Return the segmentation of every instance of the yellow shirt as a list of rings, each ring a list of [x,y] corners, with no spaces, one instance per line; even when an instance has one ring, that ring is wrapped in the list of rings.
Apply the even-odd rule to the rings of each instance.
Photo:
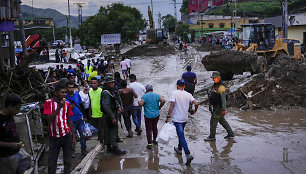
[[[92,74],[91,72],[88,78],[88,82],[89,80],[90,82],[91,78],[99,76],[98,75],[97,71],[93,71]]]

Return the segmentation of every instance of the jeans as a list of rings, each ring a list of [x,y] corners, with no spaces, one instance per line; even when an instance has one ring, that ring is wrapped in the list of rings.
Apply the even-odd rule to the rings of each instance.
[[[183,123],[180,123],[174,122],[174,125],[176,128],[177,133],[179,141],[178,148],[181,150],[183,148],[186,155],[190,154],[190,151],[189,151],[187,143],[185,139],[184,133],[184,129],[186,125],[187,122]]]
[[[147,140],[148,144],[152,144],[152,130],[153,132],[153,139],[156,140],[158,133],[157,125],[159,120],[159,116],[155,118],[151,118],[143,117],[145,118],[145,122],[146,130]]]
[[[70,174],[71,170],[72,148],[72,134],[70,133],[62,137],[56,138],[50,137],[49,153],[48,158],[48,174],[56,174],[58,156],[61,148],[63,149],[64,170],[64,174]]]
[[[94,127],[98,129],[98,140],[101,142],[99,143],[103,143],[104,139],[104,133],[105,125],[105,121],[104,117],[99,117],[101,118],[91,118],[91,123]]]
[[[81,149],[82,151],[86,150],[87,146],[86,148],[86,140],[83,135],[84,129],[83,131],[85,124],[84,120],[80,119],[74,122],[73,123],[74,131],[77,131],[77,129],[80,135],[80,139]],[[72,150],[73,154],[75,152],[75,148],[73,148]]]
[[[21,156],[19,152],[15,154],[7,157],[0,157],[0,174],[14,174],[19,172],[17,172],[18,170],[18,166],[20,162],[21,158]]]
[[[141,115],[142,107],[138,106],[133,106],[133,111],[134,109],[133,114],[133,121],[136,127],[136,128],[140,129],[141,127]]]
[[[127,106],[124,105],[123,107],[124,107],[123,117],[125,126],[128,132],[129,131],[131,130],[131,120],[130,118],[133,113],[133,105]]]

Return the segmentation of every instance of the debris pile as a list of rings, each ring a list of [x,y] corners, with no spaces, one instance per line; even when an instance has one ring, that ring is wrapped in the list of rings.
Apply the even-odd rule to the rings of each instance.
[[[265,74],[261,74],[256,76],[239,90],[230,94],[228,104],[232,107],[244,108],[249,109],[269,109],[275,107],[306,107],[306,99],[305,101],[306,93],[306,64],[299,63],[289,58],[284,58],[273,63]]]
[[[223,80],[231,80],[234,74],[241,74],[244,72],[256,70],[256,54],[255,54],[251,52],[247,52],[229,51],[224,50],[220,51],[217,51],[210,54],[202,58],[202,63],[208,71],[219,71]]]
[[[128,57],[146,56],[163,56],[171,54],[175,54],[175,49],[174,47],[167,43],[162,43],[164,44],[146,44],[138,46],[126,52],[125,55],[130,56]]]
[[[46,97],[46,93],[49,93],[49,89],[47,85],[45,83],[42,75],[38,71],[33,68],[18,68],[18,67],[14,69],[9,71],[0,70],[0,102],[2,103],[5,97],[6,96],[13,93],[19,95],[24,103],[28,103],[40,101],[44,101]]]
[[[225,50],[225,47],[218,45],[213,45],[209,43],[204,43],[202,44],[195,49],[198,51],[203,51],[207,52],[212,51],[218,51]]]

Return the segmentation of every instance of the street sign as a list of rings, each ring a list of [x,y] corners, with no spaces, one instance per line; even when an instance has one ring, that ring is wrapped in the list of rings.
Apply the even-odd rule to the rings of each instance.
[[[121,42],[121,34],[119,33],[115,34],[105,34],[101,35],[101,44],[106,44],[104,45],[111,44],[120,44]]]

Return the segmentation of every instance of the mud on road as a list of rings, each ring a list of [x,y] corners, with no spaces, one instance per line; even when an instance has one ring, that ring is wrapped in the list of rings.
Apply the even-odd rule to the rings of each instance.
[[[198,113],[190,117],[185,130],[185,135],[190,149],[195,158],[190,166],[185,165],[185,155],[176,155],[173,149],[178,143],[177,139],[171,140],[169,145],[160,144],[151,150],[146,149],[146,137],[144,131],[141,136],[134,135],[134,137],[128,139],[124,137],[128,134],[125,129],[119,129],[120,136],[125,141],[118,146],[127,150],[127,154],[123,156],[115,156],[107,153],[103,150],[95,159],[90,169],[89,173],[163,173],[167,174],[178,173],[266,173],[304,173],[306,169],[305,162],[306,164],[306,109],[298,109],[267,111],[241,111],[233,108],[229,108],[226,117],[229,123],[232,127],[236,135],[235,141],[227,141],[223,138],[226,134],[225,130],[218,124],[216,140],[218,141],[209,143],[203,140],[209,133],[209,125],[210,115],[207,105],[200,105]],[[170,56],[142,57],[140,56],[132,58],[133,67],[131,72],[137,75],[138,81],[144,85],[148,84],[152,84],[155,92],[164,96],[167,101],[171,91],[176,89],[175,83],[180,77],[188,63],[192,65],[194,71],[197,73],[199,82],[196,88],[197,92],[213,83],[210,78],[212,72],[207,72],[201,62],[201,58],[208,53],[198,52],[194,49],[190,48],[187,55],[179,53]],[[165,118],[169,108],[168,101],[161,111],[161,117],[157,127],[160,129],[164,123]],[[196,100],[200,101],[204,100],[204,95],[200,95]],[[239,83],[247,83],[247,80],[243,79]],[[142,128],[144,129],[144,122],[142,122]]]

